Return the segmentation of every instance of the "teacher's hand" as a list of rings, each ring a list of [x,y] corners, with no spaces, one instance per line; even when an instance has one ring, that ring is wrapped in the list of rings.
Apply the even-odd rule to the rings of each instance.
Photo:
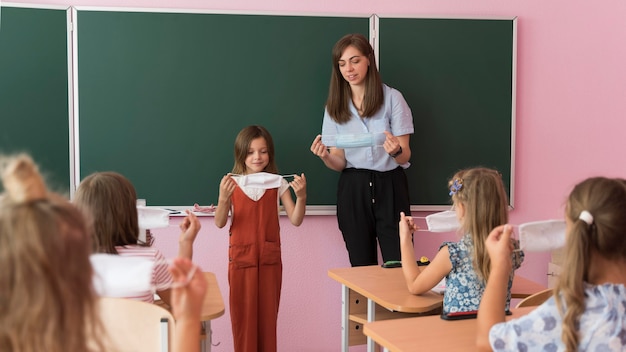
[[[401,147],[399,139],[388,131],[384,131],[386,138],[384,143],[383,146],[386,152],[391,155],[395,154],[399,151]]]
[[[321,158],[321,159],[325,159],[329,154],[328,148],[321,142],[321,135],[317,135],[312,144],[310,149],[312,153]]]

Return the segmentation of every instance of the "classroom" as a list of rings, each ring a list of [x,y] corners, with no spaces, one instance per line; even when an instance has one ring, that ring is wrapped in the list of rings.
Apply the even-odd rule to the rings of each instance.
[[[626,53],[626,27],[622,24],[626,11],[626,2],[622,0],[606,0],[601,5],[586,1],[550,1],[498,2],[483,0],[468,2],[451,0],[331,1],[298,1],[278,0],[271,2],[247,0],[182,0],[174,2],[159,0],[15,0],[11,2],[27,6],[69,6],[168,9],[230,13],[359,16],[431,17],[438,18],[516,18],[517,26],[515,121],[515,159],[511,177],[515,184],[515,200],[509,217],[512,224],[536,220],[562,218],[565,199],[574,184],[589,176],[625,177],[626,169],[623,153],[626,143],[622,135],[625,129]],[[350,267],[344,244],[334,214],[309,214],[300,227],[289,226],[289,219],[281,217],[281,233],[284,271],[281,304],[278,320],[278,345],[280,351],[338,351],[341,343],[341,288],[338,282],[328,277],[328,269]],[[228,308],[228,287],[227,266],[228,228],[216,229],[211,216],[201,217],[202,229],[195,243],[194,261],[204,270],[215,273],[224,302]],[[529,253],[517,274],[547,286],[551,253]],[[227,309],[225,314],[212,322],[212,351],[231,351],[233,347],[229,314]],[[455,240],[455,235],[420,232],[415,237],[416,256],[433,257],[442,241]],[[165,229],[154,230],[155,244],[168,258],[176,255],[178,231],[175,225]],[[231,146],[217,146],[225,158],[230,159]],[[12,117],[1,112],[0,126]],[[207,182],[206,188],[218,189],[218,182]],[[350,347],[351,352],[365,351],[365,346]],[[319,56],[330,57],[330,47]],[[414,116],[415,125],[418,129],[420,116]],[[176,225],[180,218],[172,217],[171,224]],[[311,140],[319,131],[310,131]],[[420,165],[415,163],[410,167],[419,169]],[[323,122],[320,109],[319,126]],[[198,163],[208,162],[208,157]]]

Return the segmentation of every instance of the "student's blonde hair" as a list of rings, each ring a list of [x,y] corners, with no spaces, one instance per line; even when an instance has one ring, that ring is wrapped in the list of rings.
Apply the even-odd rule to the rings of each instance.
[[[626,181],[622,179],[612,179],[601,177],[594,177],[577,184],[571,192],[566,205],[566,216],[570,223],[565,247],[563,267],[567,269],[560,274],[558,283],[555,289],[555,298],[563,320],[562,339],[566,347],[566,351],[577,351],[580,338],[578,328],[579,320],[585,309],[584,282],[588,282],[589,269],[593,264],[591,260],[593,254],[602,256],[607,259],[626,266]],[[586,211],[593,216],[591,225],[580,219],[580,213]]]
[[[370,117],[380,110],[384,102],[383,82],[377,69],[376,61],[373,48],[366,37],[358,33],[353,34],[348,34],[338,40],[332,49],[332,70],[326,106],[328,113],[333,120],[339,124],[343,124],[349,121],[351,117],[349,106],[352,98],[352,94],[350,85],[345,79],[341,73],[339,67],[339,61],[345,50],[351,46],[358,50],[361,54],[369,60],[369,67],[364,81],[365,85],[365,93],[362,104],[363,110],[362,117]]]
[[[147,246],[151,243],[138,243],[139,235],[138,214],[136,206],[137,198],[135,188],[127,178],[116,172],[96,172],[84,178],[79,185],[74,197],[74,201],[77,206],[90,221],[91,226],[95,241],[94,246],[94,252],[117,254],[116,246],[134,245],[138,244]]]
[[[92,283],[92,269],[90,261],[91,243],[84,220],[80,212],[66,199],[56,194],[48,192],[35,164],[26,154],[13,157],[4,157],[0,168],[5,192],[0,197],[0,276],[0,351],[13,351],[28,352],[103,351],[103,326],[98,316],[96,305],[97,299]]]
[[[237,135],[234,145],[234,165],[232,171],[235,174],[246,174],[246,167],[245,162],[252,141],[258,138],[263,138],[266,142],[269,159],[268,165],[265,167],[264,171],[270,173],[278,174],[278,169],[275,160],[275,151],[272,137],[268,130],[262,126],[258,125],[253,125],[243,128]]]
[[[454,204],[462,203],[465,210],[464,218],[461,225],[464,233],[469,233],[472,241],[472,257],[474,269],[480,279],[487,280],[490,272],[490,259],[485,247],[485,240],[493,227],[508,223],[508,204],[506,191],[499,171],[487,168],[472,168],[458,171],[449,182],[451,193],[457,187],[451,196]]]

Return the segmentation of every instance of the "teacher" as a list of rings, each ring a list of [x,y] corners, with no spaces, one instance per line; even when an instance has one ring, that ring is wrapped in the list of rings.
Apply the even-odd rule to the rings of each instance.
[[[411,151],[409,143],[410,136],[414,131],[412,115],[409,107],[400,92],[382,83],[372,47],[362,34],[348,34],[340,39],[332,48],[332,71],[321,134],[316,137],[311,146],[311,152],[319,157],[329,169],[341,172],[337,193],[337,214],[338,224],[343,236],[352,266],[378,265],[377,241],[380,245],[383,261],[400,260],[399,231],[398,227],[400,211],[410,215],[410,207],[407,176],[404,171],[410,164]]]

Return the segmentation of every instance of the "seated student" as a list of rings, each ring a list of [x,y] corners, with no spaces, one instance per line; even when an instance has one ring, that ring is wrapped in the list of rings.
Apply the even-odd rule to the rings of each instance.
[[[44,351],[51,352],[74,351],[111,351],[108,338],[98,315],[95,293],[92,282],[93,270],[89,259],[92,245],[85,221],[80,211],[65,198],[48,191],[32,159],[24,154],[10,158],[3,158],[0,166],[4,193],[0,195],[0,278],[0,351]],[[175,351],[199,351],[199,329],[190,327],[197,327],[200,322],[200,311],[207,285],[204,277],[198,269],[189,283],[184,284],[193,265],[187,258],[176,258],[173,263],[171,271],[177,284],[172,293],[172,305],[177,322],[174,343]]]
[[[553,296],[526,316],[506,322],[502,309],[506,279],[511,268],[509,239],[511,235],[511,226],[497,226],[490,234],[485,244],[491,259],[491,273],[478,314],[477,344],[480,351],[572,351],[626,351],[626,226],[626,180],[596,177],[587,179],[576,185],[570,194],[565,208],[566,232],[565,257],[561,274]]]
[[[463,235],[459,242],[444,242],[435,257],[421,273],[416,263],[412,238],[412,234],[417,228],[412,218],[401,213],[400,234],[402,269],[409,291],[414,294],[422,294],[434,288],[442,279],[446,277],[446,286],[443,305],[443,317],[447,317],[450,313],[476,312],[482,297],[486,282],[490,275],[490,262],[484,247],[484,240],[494,227],[508,222],[508,206],[507,197],[501,176],[496,170],[484,168],[473,168],[458,171],[449,182],[450,193]],[[506,295],[506,305],[502,304],[502,313],[509,310],[510,292],[515,269],[519,268],[524,257],[522,251],[510,255],[514,264],[507,274],[508,283]]]
[[[166,304],[170,303],[170,287],[173,279],[167,269],[165,257],[158,249],[151,247],[149,243],[140,243],[139,235],[138,215],[136,205],[137,198],[135,189],[129,180],[121,174],[114,172],[97,172],[86,177],[80,184],[76,192],[74,201],[78,208],[82,210],[86,217],[91,220],[95,239],[94,252],[116,254],[123,256],[142,257],[153,259],[155,263],[152,278],[152,284],[156,289],[159,296]],[[200,222],[192,212],[188,212],[187,216],[181,224],[181,234],[179,240],[179,251],[178,256],[192,259],[193,243],[200,228]],[[146,291],[127,298],[137,299],[151,303],[155,302],[153,292]]]

